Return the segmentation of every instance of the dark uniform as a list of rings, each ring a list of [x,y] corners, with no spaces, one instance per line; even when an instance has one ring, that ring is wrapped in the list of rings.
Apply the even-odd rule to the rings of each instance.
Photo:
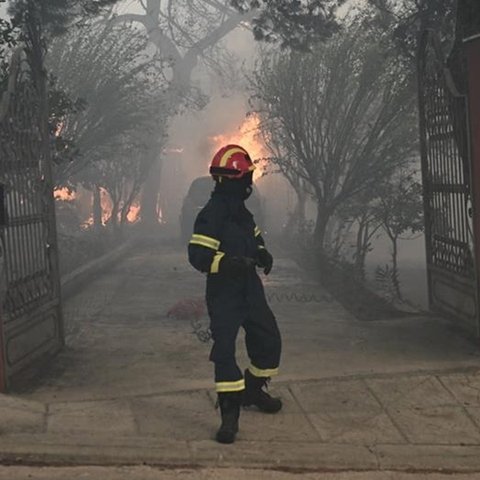
[[[220,265],[223,258],[240,257],[250,259],[257,258],[259,250],[265,248],[261,232],[255,224],[252,214],[245,207],[243,199],[225,192],[215,191],[207,204],[199,214],[195,223],[193,236],[189,245],[189,261],[196,269],[207,274],[207,285],[206,298],[214,344],[209,358],[215,363],[215,375],[216,389],[218,393],[243,391],[245,384],[242,372],[236,363],[235,354],[236,337],[241,326],[245,329],[247,351],[251,361],[249,372],[256,377],[265,378],[277,375],[281,351],[281,338],[274,315],[267,304],[262,283],[256,271],[254,262],[240,275],[234,276],[223,274]]]

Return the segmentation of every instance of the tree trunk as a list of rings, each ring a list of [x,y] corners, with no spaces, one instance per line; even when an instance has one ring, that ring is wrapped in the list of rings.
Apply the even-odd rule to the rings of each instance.
[[[120,225],[123,226],[128,223],[128,215],[130,212],[131,208],[133,204],[133,200],[127,200],[120,210]]]
[[[117,199],[116,196],[112,196],[110,193],[110,197],[112,202],[112,207],[111,216],[109,220],[108,221],[114,231],[118,231],[118,227],[119,223],[118,221],[120,205],[120,198]]]
[[[306,221],[306,205],[307,197],[304,191],[300,190],[297,194],[297,204],[295,209],[295,213],[297,217],[297,224],[303,226],[305,225]]]
[[[392,244],[392,284],[396,295],[399,300],[402,300],[402,295],[400,285],[398,265],[398,239],[395,237],[391,238]]]
[[[322,205],[317,205],[317,217],[314,232],[314,246],[319,252],[323,253],[325,249],[325,239],[327,228],[328,223],[331,215],[329,211]]]
[[[120,215],[120,222],[122,226],[127,223],[128,219],[128,215],[134,202],[138,195],[139,187],[135,184],[131,187],[131,191],[124,203],[121,210]]]
[[[128,215],[130,211],[131,205],[132,204],[126,204],[124,205],[123,205],[120,211],[120,224],[122,228],[127,222]]]
[[[96,185],[94,185],[93,192],[93,225],[95,230],[100,230],[103,225],[102,220],[102,216],[101,193],[100,188]]]
[[[300,191],[296,191],[297,200],[294,209],[292,213],[289,217],[287,224],[284,229],[287,237],[291,237],[294,233],[295,234],[299,233],[305,226],[306,222],[306,204],[307,196],[303,191],[299,190]]]
[[[359,278],[363,280],[365,279],[365,265],[366,257],[368,249],[368,224],[360,220],[359,224],[359,228],[357,234],[356,244],[355,261],[355,270]]]
[[[162,167],[162,160],[159,158],[152,166],[148,178],[143,187],[141,198],[141,207],[140,216],[142,223],[148,227],[156,226],[159,222],[158,213],[158,207],[160,192],[159,193]]]

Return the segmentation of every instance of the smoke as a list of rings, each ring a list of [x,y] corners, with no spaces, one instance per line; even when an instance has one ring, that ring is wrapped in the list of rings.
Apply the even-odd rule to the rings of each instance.
[[[208,166],[216,147],[213,137],[229,134],[237,132],[245,121],[248,111],[248,97],[246,73],[252,67],[255,60],[257,45],[250,31],[239,27],[224,39],[223,46],[228,55],[226,56],[223,71],[214,71],[200,64],[194,72],[193,82],[210,100],[202,110],[187,110],[173,119],[169,131],[169,143],[164,155],[161,188],[163,203],[163,210],[167,223],[177,223],[183,199],[192,181],[199,176],[208,175]]]
[[[189,111],[175,118],[170,128],[168,146],[164,153],[161,187],[161,194],[163,203],[162,208],[167,223],[177,223],[183,200],[192,181],[198,177],[208,175],[208,167],[215,147],[212,137],[236,130],[246,118],[247,108],[246,95],[238,94],[231,97],[213,96],[209,104],[201,111]]]

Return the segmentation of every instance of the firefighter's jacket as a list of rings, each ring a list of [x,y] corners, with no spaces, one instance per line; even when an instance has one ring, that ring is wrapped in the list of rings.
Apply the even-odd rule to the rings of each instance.
[[[208,274],[207,287],[207,293],[212,283],[223,282],[230,282],[220,271],[220,262],[224,256],[247,257],[255,259],[259,248],[264,248],[264,242],[260,230],[255,224],[253,216],[245,206],[244,201],[233,195],[226,193],[214,192],[206,206],[199,213],[194,226],[194,232],[188,248],[189,254],[189,260],[193,267],[202,272]]]
[[[221,263],[225,256],[257,258],[258,248],[265,248],[261,233],[255,224],[252,214],[247,210],[241,197],[228,192],[220,192],[218,187],[207,204],[199,214],[195,223],[193,235],[188,248],[190,262],[198,270],[207,274],[207,285],[206,298],[212,335],[214,342],[210,356],[215,365],[215,378],[217,392],[242,391],[245,387],[242,372],[236,362],[235,355],[236,338],[240,327],[244,327],[246,334],[245,339],[248,353],[252,363],[251,370],[264,377],[275,375],[278,370],[281,352],[281,339],[274,315],[268,305],[261,280],[253,266],[242,274],[237,276],[222,272]],[[241,194],[241,185],[237,188]]]

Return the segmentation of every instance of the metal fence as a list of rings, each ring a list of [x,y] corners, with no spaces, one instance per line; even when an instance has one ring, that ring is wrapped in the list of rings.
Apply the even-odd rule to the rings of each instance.
[[[419,105],[425,216],[428,278],[430,302],[431,308],[466,322],[472,329],[477,330],[476,272],[474,258],[474,240],[472,220],[470,151],[468,134],[469,128],[467,109],[467,98],[458,92],[449,71],[446,67],[440,44],[434,32],[428,31],[424,35],[420,46],[419,81]]]
[[[27,368],[38,365],[40,358],[57,351],[63,345],[63,333],[61,309],[54,204],[50,166],[50,149],[48,135],[48,117],[43,79],[35,78],[36,73],[22,47],[14,55],[11,63],[8,88],[3,97],[0,107],[0,229],[3,253],[3,262],[0,281],[3,308],[2,315],[3,337],[3,369],[8,382],[14,379]]]

